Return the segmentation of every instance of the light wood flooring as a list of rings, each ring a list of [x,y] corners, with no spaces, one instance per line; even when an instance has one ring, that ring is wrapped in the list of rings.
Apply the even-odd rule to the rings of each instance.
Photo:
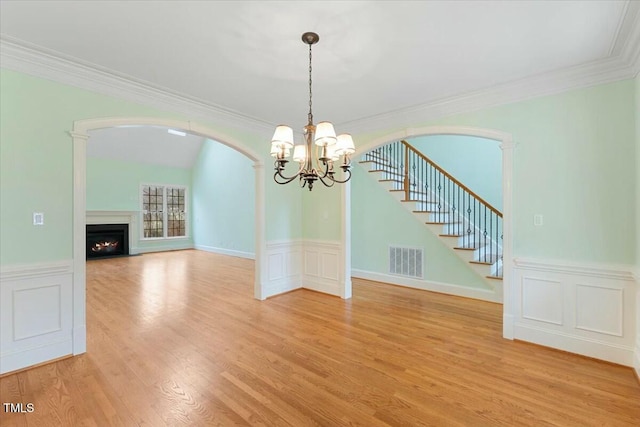
[[[190,250],[87,262],[87,305],[88,353],[0,378],[1,402],[34,403],[35,412],[27,414],[0,413],[1,426],[201,426],[216,425],[313,426],[423,426],[640,426],[640,386],[631,369],[501,337],[501,305],[354,279],[352,300],[344,300],[303,289],[262,301],[253,300],[253,261]]]

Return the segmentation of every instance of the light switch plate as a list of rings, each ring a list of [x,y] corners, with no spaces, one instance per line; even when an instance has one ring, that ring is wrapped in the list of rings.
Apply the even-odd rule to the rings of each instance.
[[[33,225],[44,225],[44,213],[33,212]]]
[[[535,214],[534,217],[534,226],[542,226],[543,224],[543,215],[541,214]]]

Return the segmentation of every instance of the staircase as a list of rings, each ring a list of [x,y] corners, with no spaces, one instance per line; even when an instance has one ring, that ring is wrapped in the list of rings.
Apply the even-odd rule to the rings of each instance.
[[[462,259],[496,291],[502,289],[502,213],[496,209],[451,175],[405,141],[397,141],[363,154],[359,163],[387,190],[422,223],[427,227],[447,246]]]

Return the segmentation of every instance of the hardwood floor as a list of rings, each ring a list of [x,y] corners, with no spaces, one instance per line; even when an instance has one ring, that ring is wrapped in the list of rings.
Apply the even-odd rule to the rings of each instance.
[[[33,403],[36,411],[26,414],[0,413],[1,426],[206,426],[210,425],[375,426],[547,426],[638,426],[640,421],[640,387],[631,369],[529,344],[501,339],[501,305],[354,279],[352,300],[345,300],[302,289],[261,302],[253,299],[253,261],[197,251],[183,251],[87,262],[87,305],[88,353],[0,378],[1,402]]]

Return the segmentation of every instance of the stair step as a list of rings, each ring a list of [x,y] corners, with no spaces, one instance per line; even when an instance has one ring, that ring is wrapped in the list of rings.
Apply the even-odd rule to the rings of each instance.
[[[487,275],[486,278],[496,280],[503,280],[503,278],[504,277],[500,276]]]
[[[454,247],[455,250],[470,251],[474,251],[478,249],[478,247]]]
[[[481,261],[471,260],[473,261],[468,261],[473,264],[485,265],[489,265],[489,266],[494,264],[493,262],[489,262]]]

